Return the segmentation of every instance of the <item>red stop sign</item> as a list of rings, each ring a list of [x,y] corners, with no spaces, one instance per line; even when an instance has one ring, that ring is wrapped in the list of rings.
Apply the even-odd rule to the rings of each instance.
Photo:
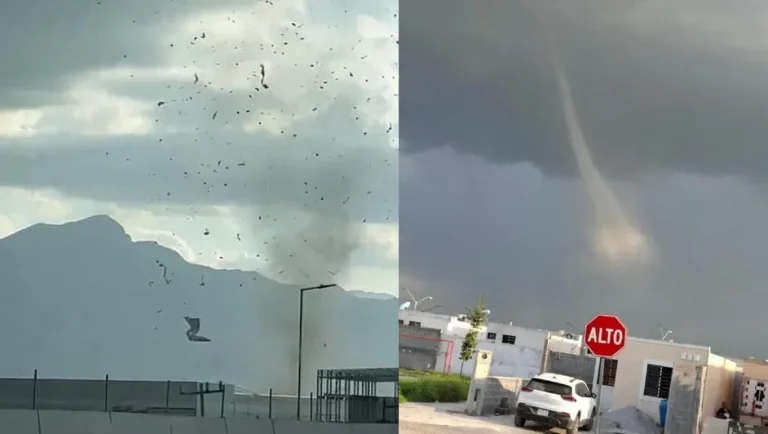
[[[584,342],[587,347],[595,356],[608,358],[614,356],[624,348],[626,340],[626,328],[616,315],[599,314],[585,324],[584,337]]]

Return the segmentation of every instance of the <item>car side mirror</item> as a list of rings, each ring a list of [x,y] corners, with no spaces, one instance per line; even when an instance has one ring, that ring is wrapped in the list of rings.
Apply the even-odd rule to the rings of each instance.
[[[596,398],[597,397],[596,393],[590,393],[590,395],[592,398]]]

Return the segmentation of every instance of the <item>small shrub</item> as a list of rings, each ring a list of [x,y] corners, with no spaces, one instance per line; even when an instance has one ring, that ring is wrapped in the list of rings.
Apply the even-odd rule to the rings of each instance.
[[[401,397],[401,402],[460,402],[466,400],[469,388],[469,379],[455,374],[424,373],[422,376],[409,376],[401,378],[399,384],[399,389]]]

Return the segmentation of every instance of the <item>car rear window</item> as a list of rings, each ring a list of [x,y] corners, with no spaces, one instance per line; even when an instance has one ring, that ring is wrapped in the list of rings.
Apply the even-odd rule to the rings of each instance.
[[[558,395],[572,395],[572,387],[567,385],[539,379],[531,379],[527,385],[528,388],[535,390]]]

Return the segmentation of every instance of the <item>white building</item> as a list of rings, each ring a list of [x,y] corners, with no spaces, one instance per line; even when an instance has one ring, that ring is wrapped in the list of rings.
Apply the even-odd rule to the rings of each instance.
[[[710,347],[669,341],[639,338],[628,336],[624,349],[612,358],[605,360],[601,404],[601,408],[605,411],[630,406],[635,407],[654,417],[659,422],[659,405],[661,401],[668,398],[675,364],[681,361],[706,367],[703,388],[703,397],[702,412],[713,416],[723,401],[730,404],[732,400],[734,379],[739,368],[736,362],[712,353]],[[576,336],[572,339],[564,339],[558,336],[551,336],[549,350],[568,354],[579,355],[582,336]],[[598,377],[598,366],[595,362],[593,382],[593,391]]]
[[[630,406],[635,407],[654,417],[658,423],[660,402],[668,397],[672,378],[673,368],[677,362],[688,362],[706,367],[703,389],[702,414],[713,414],[722,402],[731,403],[734,379],[739,368],[736,362],[712,353],[710,347],[666,341],[640,338],[628,336],[623,350],[613,358],[605,360],[601,405],[605,411]],[[506,324],[489,322],[480,329],[478,335],[478,349],[493,351],[490,375],[496,376],[529,378],[540,372],[545,350],[576,355],[580,354],[583,336],[527,328]],[[458,373],[462,369],[459,357],[461,342],[471,326],[459,316],[442,315],[411,310],[400,311],[400,324],[439,329],[446,347],[453,346],[452,354],[445,358],[450,365],[450,372]],[[475,363],[473,359],[462,367],[465,374],[471,373]],[[439,357],[436,370],[442,370],[445,363]],[[598,376],[596,363],[593,384]]]
[[[493,358],[490,375],[499,376],[528,378],[539,373],[542,365],[545,345],[550,333],[543,330],[531,329],[508,324],[489,322],[479,329],[478,338],[478,349],[493,351]],[[474,366],[474,359],[463,364],[459,358],[462,341],[471,327],[462,317],[410,310],[404,310],[399,313],[399,324],[441,330],[441,353],[437,359],[436,370],[467,374],[471,372]]]

